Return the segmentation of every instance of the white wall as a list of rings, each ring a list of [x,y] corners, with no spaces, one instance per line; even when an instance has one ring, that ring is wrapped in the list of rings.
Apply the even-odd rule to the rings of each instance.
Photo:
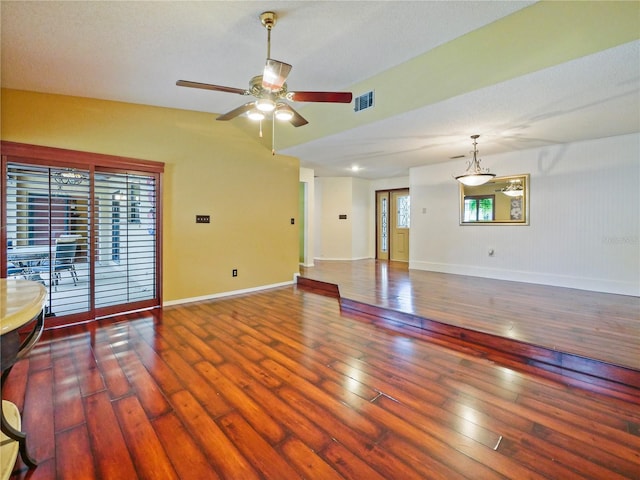
[[[410,268],[545,284],[613,293],[640,295],[640,133],[622,136],[534,149],[482,158],[482,165],[499,175],[530,173],[530,226],[459,226],[459,191],[452,175],[459,165],[449,163],[413,168],[410,172],[412,219],[410,235]],[[488,257],[488,249],[495,249],[495,256]]]
[[[352,260],[352,224],[353,220],[352,213],[352,178],[346,177],[322,177],[316,178],[315,187],[315,200],[317,233],[316,238],[316,252],[313,258],[328,260]],[[346,220],[338,219],[341,214],[348,215]]]
[[[370,225],[375,222],[374,215],[371,214],[370,181],[356,178],[352,178],[352,258],[357,259],[372,258],[372,253],[370,249],[370,242],[369,233],[371,229]]]
[[[374,212],[374,197],[371,192],[371,181],[349,177],[322,177],[315,179],[316,238],[314,258],[325,260],[354,260],[374,257],[375,253],[372,247],[371,232],[375,221]],[[347,215],[347,220],[339,219],[339,215]]]

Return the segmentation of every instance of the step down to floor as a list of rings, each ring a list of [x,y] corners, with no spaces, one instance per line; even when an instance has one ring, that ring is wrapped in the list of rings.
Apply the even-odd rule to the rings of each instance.
[[[588,383],[592,389],[612,390],[621,396],[640,397],[640,371],[602,361],[527,343],[517,340],[434,321],[424,317],[345,298],[340,295],[338,285],[330,283],[299,276],[297,282],[298,286],[307,291],[339,299],[341,310],[365,316],[373,323],[410,335],[416,336],[448,346],[482,355],[495,362],[516,368],[543,370],[566,383],[573,380],[582,384]]]

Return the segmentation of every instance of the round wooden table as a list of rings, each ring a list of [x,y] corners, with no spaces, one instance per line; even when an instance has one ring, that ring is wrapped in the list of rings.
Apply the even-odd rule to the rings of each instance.
[[[0,365],[2,373],[0,385],[0,398],[2,388],[14,364],[28,354],[40,337],[44,326],[44,306],[47,294],[47,290],[40,283],[26,280],[10,280],[2,278],[0,282]],[[19,451],[25,464],[32,468],[38,465],[28,452],[26,442],[26,434],[21,431],[21,422],[19,410],[13,403],[3,400],[0,403],[1,434],[0,457],[0,480],[9,479]],[[21,342],[20,330],[32,323],[33,327]]]

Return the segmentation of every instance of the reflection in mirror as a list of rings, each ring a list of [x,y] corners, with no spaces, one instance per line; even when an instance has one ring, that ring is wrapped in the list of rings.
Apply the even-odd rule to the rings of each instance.
[[[513,175],[515,176],[497,177],[483,185],[475,186],[468,186],[460,184],[460,225],[529,225],[529,174]]]

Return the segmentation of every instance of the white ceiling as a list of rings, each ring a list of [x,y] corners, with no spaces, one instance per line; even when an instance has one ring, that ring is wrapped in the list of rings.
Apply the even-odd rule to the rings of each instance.
[[[176,87],[178,78],[246,89],[249,79],[262,71],[266,54],[266,31],[257,17],[264,10],[277,11],[278,22],[272,33],[272,57],[294,65],[288,80],[289,90],[341,91],[534,3],[515,1],[251,1],[133,1],[1,1],[2,87],[224,114],[247,100],[233,94]],[[408,175],[408,167],[448,161],[453,156],[468,155],[471,145],[470,134],[480,133],[479,149],[483,155],[640,131],[640,42],[636,41],[338,133],[284,149],[281,153],[299,156],[302,166],[314,168],[317,176],[344,175],[378,178]],[[463,170],[464,160],[455,160],[451,170]],[[356,174],[347,170],[355,164],[363,169]],[[313,122],[301,128],[314,129]],[[325,109],[337,108],[327,103]]]

